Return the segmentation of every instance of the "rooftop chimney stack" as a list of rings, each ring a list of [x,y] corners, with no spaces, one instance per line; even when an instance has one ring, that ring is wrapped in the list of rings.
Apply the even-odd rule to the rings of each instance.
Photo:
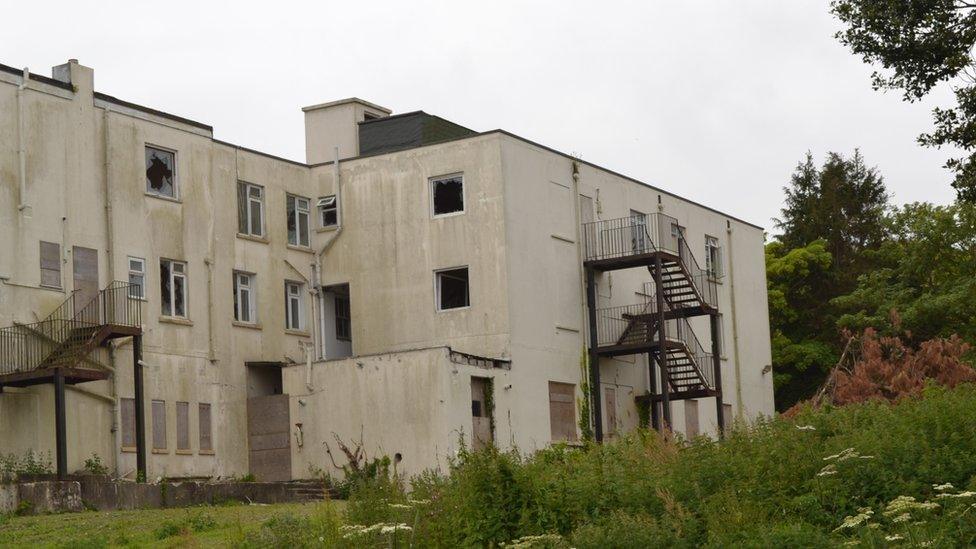
[[[334,147],[339,146],[339,159],[351,158],[359,155],[359,123],[369,120],[389,116],[392,111],[384,107],[357,98],[356,97],[302,108],[305,115],[306,161],[309,165],[335,160]]]

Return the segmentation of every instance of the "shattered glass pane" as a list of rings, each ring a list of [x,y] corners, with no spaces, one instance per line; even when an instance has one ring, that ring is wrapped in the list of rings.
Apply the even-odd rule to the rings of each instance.
[[[434,215],[440,215],[464,211],[463,190],[463,183],[461,175],[433,181],[433,201]]]
[[[175,165],[175,153],[147,146],[145,149],[145,157],[147,186],[146,191],[150,193],[168,197],[175,198],[175,187],[174,183]]]
[[[186,316],[185,309],[185,278],[182,276],[175,276],[173,280],[174,292],[174,316],[184,317]]]
[[[171,288],[170,287],[171,279],[170,262],[166,261],[161,261],[160,266],[161,293],[162,315],[167,316],[172,316]]]

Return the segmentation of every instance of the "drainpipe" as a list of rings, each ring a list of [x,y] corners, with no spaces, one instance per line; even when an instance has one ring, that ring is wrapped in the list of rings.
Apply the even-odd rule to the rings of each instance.
[[[738,336],[737,327],[735,282],[734,269],[734,249],[732,241],[732,231],[731,223],[727,220],[727,245],[729,252],[729,264],[730,308],[732,329],[733,351],[733,356],[734,362],[737,418],[742,416],[743,412],[742,393],[742,386]]]
[[[23,68],[22,80],[17,89],[16,95],[18,114],[18,153],[19,175],[19,200],[18,211],[23,213],[26,217],[30,215],[30,206],[27,202],[27,184],[26,161],[26,137],[24,107],[24,91],[27,85],[29,77],[29,68]]]
[[[324,301],[324,297],[321,289],[324,275],[322,265],[322,259],[324,255],[331,247],[338,238],[343,229],[344,208],[342,202],[341,185],[339,165],[339,146],[334,147],[334,160],[333,164],[334,180],[334,185],[337,208],[337,227],[329,239],[323,246],[317,254],[315,258],[315,269],[317,276],[315,283],[319,290],[317,294],[320,314],[322,314]],[[319,337],[320,341],[319,357],[323,359],[326,355],[324,329]],[[320,331],[324,325],[324,322],[320,322]]]
[[[217,360],[215,352],[214,331],[214,316],[213,312],[214,308],[214,266],[213,253],[211,249],[209,257],[205,258],[204,261],[207,271],[207,286],[208,296],[207,303],[208,343],[208,359],[211,364],[215,364]],[[213,236],[211,229],[211,236],[210,240],[212,248]]]

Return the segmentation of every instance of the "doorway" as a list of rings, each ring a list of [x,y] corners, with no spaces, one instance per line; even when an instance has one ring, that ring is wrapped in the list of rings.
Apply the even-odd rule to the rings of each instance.
[[[290,402],[289,395],[283,394],[282,387],[281,363],[267,362],[250,362],[246,364],[247,374],[247,417],[249,464],[249,471],[259,481],[284,481],[291,480],[290,414]]]

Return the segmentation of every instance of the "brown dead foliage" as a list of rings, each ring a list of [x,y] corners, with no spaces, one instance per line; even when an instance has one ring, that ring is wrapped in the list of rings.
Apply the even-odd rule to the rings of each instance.
[[[839,362],[832,370],[823,386],[813,398],[795,405],[783,414],[788,417],[795,415],[806,403],[818,407],[826,404],[843,405],[878,400],[893,402],[905,397],[920,394],[926,385],[932,382],[951,388],[961,383],[976,381],[976,371],[962,359],[971,346],[954,334],[949,338],[937,338],[920,343],[917,349],[905,344],[899,336],[879,336],[873,328],[867,328],[861,335],[844,334],[848,340]]]

